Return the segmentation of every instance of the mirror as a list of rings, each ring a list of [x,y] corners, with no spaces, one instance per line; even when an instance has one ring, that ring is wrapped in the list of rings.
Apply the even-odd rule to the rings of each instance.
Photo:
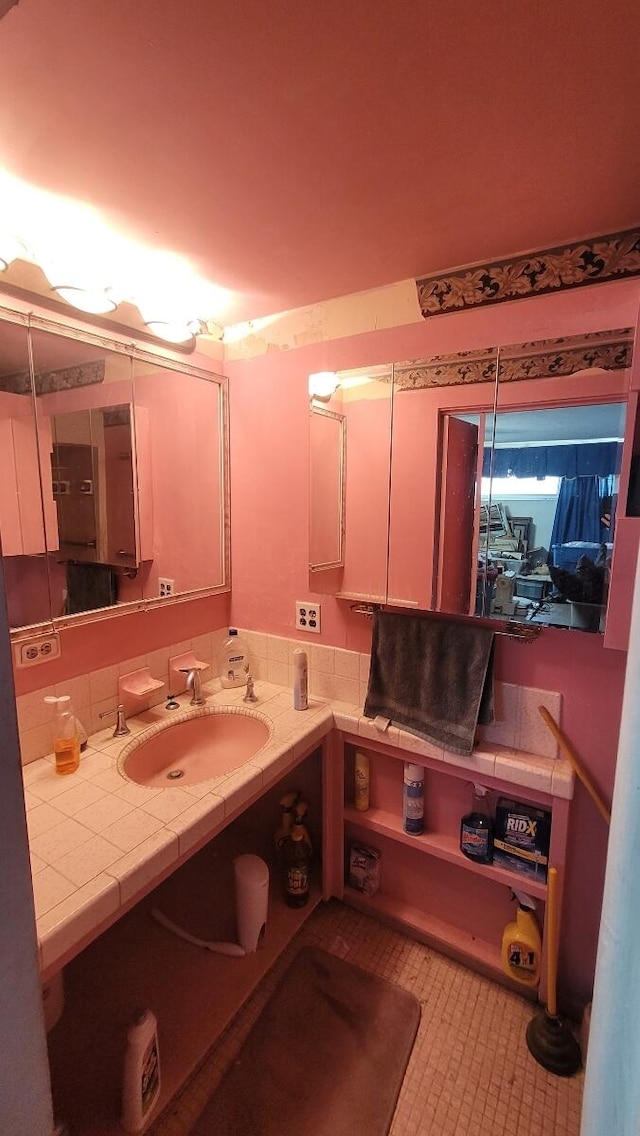
[[[336,391],[322,402],[312,398],[310,412],[310,548],[309,556],[310,588],[316,592],[335,595],[358,602],[384,602],[387,591],[387,550],[391,438],[392,370],[391,365],[338,372]],[[335,562],[319,559],[336,552]]]
[[[329,405],[344,416],[347,440],[345,509],[344,568],[311,573],[310,587],[339,596],[417,609],[469,614],[588,630],[603,630],[608,573],[615,531],[615,508],[633,339],[630,329],[457,353],[377,367],[386,414],[359,434],[351,414],[375,369],[338,372],[341,385]],[[569,462],[579,477],[588,454],[590,476],[601,480],[602,526],[588,538],[583,526],[560,538],[553,530],[560,480],[569,478]],[[578,605],[583,601],[558,592],[553,575],[569,590],[571,582],[559,575],[571,553],[552,547],[587,543],[605,563],[594,563],[589,598],[595,601],[598,578],[602,588],[601,599],[590,609]],[[555,488],[539,485],[539,467],[535,467],[533,488],[518,483],[517,473],[545,453]],[[364,508],[359,507],[354,466],[360,477],[369,475]],[[508,499],[498,475],[514,477],[514,496]],[[387,541],[386,573],[376,558]],[[359,559],[353,552],[354,544],[369,554]],[[369,569],[377,561],[375,583]],[[588,574],[591,566],[583,561],[582,574]],[[548,609],[553,587],[555,607]],[[568,569],[575,574],[577,560]]]
[[[180,371],[158,360],[152,362],[134,360],[134,398],[138,437],[137,469],[143,566],[138,575],[144,599],[149,600],[168,594],[198,594],[212,588],[222,588],[228,579],[225,532],[226,517],[223,389],[215,379]]]
[[[345,479],[345,415],[319,406],[312,400],[310,411],[310,473],[309,544],[310,572],[344,567]]]
[[[5,486],[12,485],[0,512],[10,623],[14,631],[53,620],[54,625],[103,614],[116,604],[147,605],[173,597],[205,595],[228,586],[228,541],[226,393],[223,380],[203,370],[100,338],[31,318],[32,328],[0,319],[0,430],[12,440],[11,461],[5,472]],[[7,465],[9,449],[3,446],[3,460]]]
[[[634,343],[630,329],[518,345],[500,349],[497,415],[487,420],[484,442],[475,610],[480,614],[584,631],[604,632],[615,530],[617,497],[625,428],[628,375]]]
[[[45,500],[41,491],[39,470],[50,466],[51,434],[37,432],[30,374],[28,329],[26,323],[13,323],[0,317],[0,467],[2,471],[2,492],[0,496],[0,525],[9,625],[13,627],[51,620],[51,610],[46,549],[55,545],[57,529],[54,504],[50,494]]]

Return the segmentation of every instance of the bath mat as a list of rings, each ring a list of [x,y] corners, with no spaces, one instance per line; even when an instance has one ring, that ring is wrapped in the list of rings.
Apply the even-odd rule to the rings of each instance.
[[[255,1023],[238,1056],[211,1097],[190,1136],[348,1136],[387,1136],[420,1019],[420,1004],[414,996],[387,981],[318,948],[305,946],[299,952]]]

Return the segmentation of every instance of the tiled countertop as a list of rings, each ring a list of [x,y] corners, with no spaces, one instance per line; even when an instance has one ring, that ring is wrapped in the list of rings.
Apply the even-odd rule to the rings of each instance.
[[[144,894],[205,839],[221,830],[232,813],[280,778],[301,755],[319,743],[333,729],[396,746],[409,753],[430,758],[565,799],[573,797],[573,773],[567,761],[527,754],[485,742],[467,759],[443,750],[393,726],[381,733],[356,705],[312,699],[306,712],[293,711],[291,691],[259,679],[255,685],[258,701],[250,707],[269,720],[271,738],[251,760],[230,774],[183,787],[147,788],[131,782],[118,768],[118,759],[132,738],[113,739],[113,726],[91,736],[76,773],[65,778],[57,775],[52,754],[24,766],[23,773],[41,967],[45,976],[54,973],[97,929],[118,917],[118,912]],[[179,713],[159,706],[128,720],[132,735],[175,719]],[[217,680],[203,687],[210,706],[243,706],[243,689],[222,690]],[[180,696],[181,709],[189,709],[189,694]]]

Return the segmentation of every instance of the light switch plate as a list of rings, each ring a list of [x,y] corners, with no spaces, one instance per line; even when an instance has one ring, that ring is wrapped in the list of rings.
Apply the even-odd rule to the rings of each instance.
[[[311,601],[296,601],[296,611],[295,624],[296,630],[319,634],[321,629],[321,610],[320,605]]]

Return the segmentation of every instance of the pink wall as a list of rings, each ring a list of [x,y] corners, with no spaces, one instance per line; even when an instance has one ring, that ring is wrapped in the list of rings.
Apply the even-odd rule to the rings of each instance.
[[[319,370],[340,369],[500,343],[504,344],[594,330],[635,326],[640,285],[626,282],[553,297],[544,297],[389,330],[227,364],[230,387],[233,584],[231,617],[239,625],[275,634],[294,636],[294,600],[314,598],[322,603],[322,642],[366,652],[370,645],[370,622],[352,613],[348,602],[310,593],[307,566],[308,501],[308,373]],[[535,644],[525,646],[498,639],[496,676],[503,681],[563,692],[563,726],[605,797],[611,799],[626,655],[605,649],[600,637],[547,629]],[[560,958],[561,986],[572,999],[585,1001],[591,993],[608,836],[602,820],[579,784],[571,811],[566,900]]]

